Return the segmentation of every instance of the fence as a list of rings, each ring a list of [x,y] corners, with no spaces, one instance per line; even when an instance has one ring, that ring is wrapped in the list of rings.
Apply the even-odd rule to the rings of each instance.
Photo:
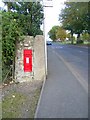
[[[11,64],[9,68],[7,67],[8,68],[5,67],[2,74],[2,83],[4,83],[12,81],[14,78],[14,66],[12,65]]]

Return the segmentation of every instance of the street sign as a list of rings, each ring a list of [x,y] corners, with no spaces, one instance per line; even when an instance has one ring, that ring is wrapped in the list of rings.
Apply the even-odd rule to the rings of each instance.
[[[46,7],[53,7],[53,1],[51,0],[43,0],[43,6]]]

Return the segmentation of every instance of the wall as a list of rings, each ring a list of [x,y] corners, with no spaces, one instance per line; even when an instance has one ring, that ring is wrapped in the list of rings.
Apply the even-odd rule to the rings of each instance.
[[[45,46],[44,41],[44,37],[39,35],[35,37],[34,46],[34,78],[35,80],[39,80],[45,78],[45,52],[44,47],[45,49],[44,44]]]
[[[15,81],[18,82],[25,82],[33,80],[41,80],[45,78],[45,56],[44,47],[45,49],[44,44],[45,46],[44,41],[44,37],[40,35],[38,35],[34,38],[31,36],[26,36],[23,42],[18,43],[17,46],[15,61]],[[26,49],[32,49],[33,53],[32,56],[33,56],[32,60],[33,60],[32,68],[32,72],[24,72],[24,65],[23,58],[24,60],[23,55],[23,50]]]

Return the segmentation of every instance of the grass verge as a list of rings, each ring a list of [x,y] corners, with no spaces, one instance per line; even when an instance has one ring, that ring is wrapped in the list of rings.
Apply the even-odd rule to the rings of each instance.
[[[33,81],[31,82],[21,83],[15,84],[15,83],[11,85],[6,86],[3,88],[3,92],[2,96],[3,94],[2,105],[2,117],[3,119],[6,118],[4,119],[9,118],[34,118],[37,105],[39,99],[42,86],[42,81]]]
[[[2,102],[2,118],[17,118],[15,117],[20,116],[20,108],[23,103],[23,101],[24,103],[26,99],[25,96],[19,93],[14,92],[12,93],[8,96],[6,96]]]

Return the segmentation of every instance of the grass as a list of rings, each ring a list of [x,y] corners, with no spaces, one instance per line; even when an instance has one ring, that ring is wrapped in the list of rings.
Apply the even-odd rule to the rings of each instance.
[[[0,100],[0,120],[1,120],[2,116],[2,102]]]
[[[30,114],[30,118],[34,118],[35,113],[38,101],[40,96],[40,92],[41,90],[40,89],[36,89],[31,99],[31,103],[30,107],[31,105]]]
[[[86,45],[90,44],[90,42],[86,41],[84,41],[85,46]]]
[[[34,118],[37,105],[40,95],[41,87],[39,86],[31,92],[30,91],[27,95],[27,90],[23,88],[25,88],[25,86],[21,88],[23,89],[19,89],[20,91],[18,92],[19,85],[18,83],[17,87],[14,88],[14,89],[7,91],[9,92],[8,95],[6,94],[3,99],[2,102],[2,115],[3,119],[6,118],[28,118],[26,117],[30,118]],[[26,89],[30,90],[33,89],[31,88],[33,87],[29,88]],[[35,87],[35,85],[32,86]]]
[[[6,96],[2,102],[2,118],[15,118],[20,115],[20,106],[22,105],[26,98],[25,99],[25,95],[24,97],[23,95],[19,93],[14,92],[12,93],[8,96]]]
[[[71,41],[64,41],[62,42],[58,42],[61,44],[71,44]],[[81,44],[81,45],[90,45],[90,42],[86,41],[85,40],[83,44]],[[76,42],[75,40],[73,43],[74,44],[76,44]],[[80,45],[80,44],[78,44],[76,45]]]
[[[0,84],[2,81],[2,53],[1,50],[2,52],[2,47],[1,38],[1,34],[0,37]]]

